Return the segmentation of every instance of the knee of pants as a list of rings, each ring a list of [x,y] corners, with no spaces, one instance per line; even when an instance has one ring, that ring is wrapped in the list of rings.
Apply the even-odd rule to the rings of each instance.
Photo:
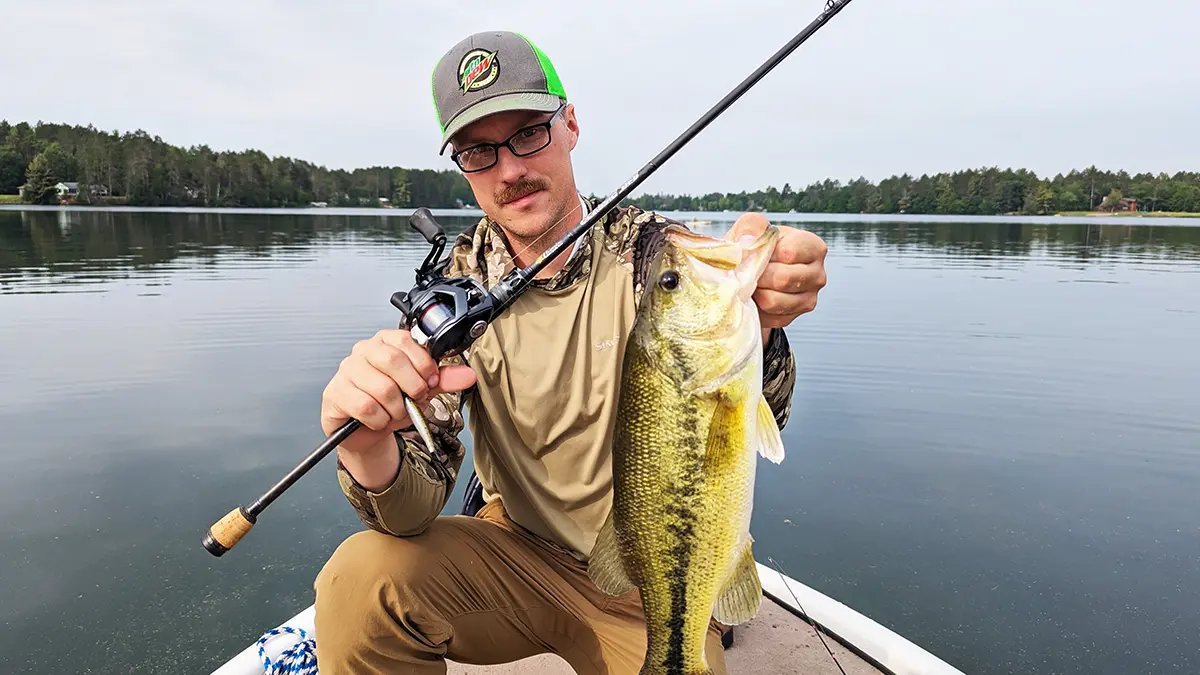
[[[314,583],[316,594],[315,610],[318,616],[338,616],[339,620],[351,623],[365,618],[372,608],[395,603],[403,604],[421,596],[422,585],[436,576],[437,552],[431,551],[424,537],[400,538],[370,530],[356,532],[340,544],[320,571]]]

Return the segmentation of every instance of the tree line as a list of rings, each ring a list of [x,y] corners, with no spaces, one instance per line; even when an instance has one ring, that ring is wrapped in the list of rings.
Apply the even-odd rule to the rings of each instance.
[[[0,121],[0,194],[14,194],[24,187],[24,202],[46,204],[60,203],[55,187],[59,182],[80,184],[75,201],[84,204],[122,204],[138,206],[275,207],[307,206],[315,202],[336,206],[381,206],[385,204],[401,207],[412,205],[451,207],[475,202],[469,186],[458,172],[377,166],[352,170],[332,169],[288,157],[269,157],[259,150],[215,151],[206,145],[181,148],[140,130],[133,132],[104,131],[97,128],[45,123],[32,124]]]
[[[79,203],[224,207],[291,207],[322,203],[332,206],[376,206],[454,208],[475,203],[468,182],[456,171],[377,166],[352,170],[330,169],[290,157],[269,157],[259,150],[215,151],[206,145],[181,148],[141,130],[123,133],[62,124],[0,121],[0,194],[14,194],[23,188],[25,202],[51,204],[61,200],[55,186],[60,182],[77,182],[81,189],[70,199]],[[830,178],[796,190],[790,183],[757,191],[698,195],[646,194],[622,201],[649,209],[668,211],[749,211],[892,214],[1046,214],[1071,211],[1118,210],[1200,212],[1200,172],[1128,174],[1090,167],[1044,178],[1029,170],[991,167],[936,174],[892,176],[875,183],[861,177],[845,183]]]
[[[712,193],[701,196],[643,195],[637,201],[641,207],[658,210],[695,211],[740,211],[762,209],[774,212],[900,214],[1005,215],[1009,214],[1034,215],[1097,210],[1122,211],[1200,212],[1200,173],[1186,172],[1131,175],[1124,171],[1103,171],[1094,166],[1045,179],[1026,169],[981,168],[916,177],[906,174],[873,183],[861,177],[846,184],[830,178],[797,190],[785,182],[781,190],[772,186],[755,192]]]

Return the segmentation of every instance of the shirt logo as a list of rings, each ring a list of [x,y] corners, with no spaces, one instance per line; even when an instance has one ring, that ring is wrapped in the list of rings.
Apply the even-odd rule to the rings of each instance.
[[[599,342],[594,345],[595,351],[603,351],[601,350],[612,348],[616,346],[617,342],[616,338],[612,338]]]
[[[472,91],[477,91],[488,87],[498,79],[499,67],[497,56],[497,51],[490,51],[482,49],[474,49],[467,52],[460,62],[458,69],[458,81],[464,95]]]

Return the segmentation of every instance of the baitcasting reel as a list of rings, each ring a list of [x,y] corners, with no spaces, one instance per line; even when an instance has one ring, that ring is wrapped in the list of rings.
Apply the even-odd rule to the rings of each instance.
[[[435,221],[429,209],[422,206],[410,216],[410,225],[421,234],[433,247],[416,273],[416,283],[410,291],[398,291],[391,296],[391,303],[400,310],[403,316],[400,327],[410,330],[418,343],[424,345],[435,362],[446,356],[459,354],[486,331],[488,324],[497,313],[498,305],[493,296],[477,281],[469,277],[446,278],[443,274],[451,259],[438,260],[444,250],[446,239],[443,228]]]

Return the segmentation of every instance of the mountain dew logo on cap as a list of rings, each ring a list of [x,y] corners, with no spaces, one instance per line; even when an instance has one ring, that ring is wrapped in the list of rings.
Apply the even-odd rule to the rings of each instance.
[[[458,80],[463,94],[485,88],[495,82],[499,73],[499,66],[497,58],[497,51],[490,51],[482,49],[474,49],[466,53],[458,66]]]

